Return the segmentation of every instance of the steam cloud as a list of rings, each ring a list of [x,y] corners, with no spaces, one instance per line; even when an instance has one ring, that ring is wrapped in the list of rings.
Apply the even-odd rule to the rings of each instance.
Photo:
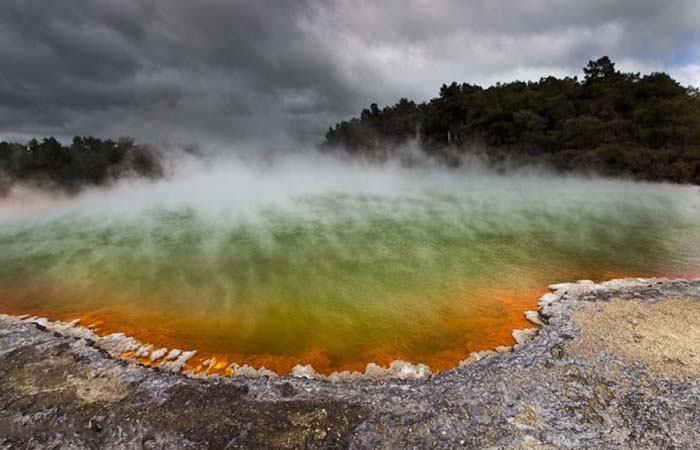
[[[122,180],[108,188],[87,190],[74,197],[55,197],[18,187],[0,205],[0,285],[19,304],[55,308],[66,304],[83,312],[111,307],[132,312],[131,322],[156,313],[158,320],[188,334],[187,347],[202,349],[223,341],[225,352],[259,355],[296,355],[295,361],[306,361],[306,352],[321,347],[325,370],[378,360],[371,352],[389,344],[386,354],[399,355],[410,361],[426,361],[464,341],[476,342],[483,337],[481,325],[467,326],[464,321],[515,314],[488,291],[498,287],[536,289],[561,280],[603,277],[610,273],[661,275],[700,269],[700,208],[697,188],[557,175],[534,169],[499,174],[475,164],[450,169],[428,160],[407,166],[398,161],[376,164],[307,152],[266,159],[239,156],[181,157],[168,177],[156,181]],[[48,293],[31,291],[49,285]],[[466,355],[454,352],[455,362]]]

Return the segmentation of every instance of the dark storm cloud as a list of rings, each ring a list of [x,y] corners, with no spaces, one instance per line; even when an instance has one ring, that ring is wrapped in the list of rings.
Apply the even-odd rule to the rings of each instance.
[[[697,82],[700,14],[696,0],[661,2],[645,0],[610,2],[553,2],[548,0],[496,1],[430,1],[424,0],[350,1],[98,0],[77,0],[59,3],[34,0],[5,0],[0,11],[0,133],[6,135],[58,134],[134,135],[145,140],[221,143],[250,140],[279,144],[291,137],[314,141],[330,123],[353,113],[370,102],[389,103],[402,96],[424,99],[435,93],[440,84],[454,79],[488,84],[502,79],[535,78],[545,74],[577,74],[585,60],[607,53],[629,70],[675,69],[670,66],[681,57],[686,63],[676,71],[686,82]]]

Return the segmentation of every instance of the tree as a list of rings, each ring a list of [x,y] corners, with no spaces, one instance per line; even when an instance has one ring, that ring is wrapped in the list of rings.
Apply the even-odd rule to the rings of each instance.
[[[374,103],[356,118],[338,123],[326,133],[325,148],[343,147],[351,153],[380,158],[400,151],[407,141],[417,137],[425,152],[440,158],[478,151],[497,162],[503,160],[530,162],[536,157],[539,163],[552,164],[565,170],[597,170],[610,174],[632,173],[639,178],[652,179],[661,178],[690,183],[698,177],[695,170],[700,161],[700,90],[682,86],[665,73],[654,73],[642,76],[638,73],[620,73],[610,59],[605,56],[586,64],[583,79],[546,77],[534,82],[499,83],[486,89],[465,83],[442,84],[437,97],[420,104],[402,98],[394,105],[379,109]],[[659,150],[669,150],[674,158],[659,159]],[[665,163],[673,165],[673,171],[662,169]],[[654,160],[655,164],[644,164],[645,159]]]
[[[145,146],[134,144],[133,140],[123,137],[117,142],[89,137],[81,137],[75,136],[70,146],[65,146],[53,137],[45,138],[40,142],[35,139],[30,140],[26,145],[16,143],[0,142],[0,194],[6,194],[13,185],[18,182],[61,189],[68,192],[75,192],[88,185],[101,185],[125,176],[137,176],[149,178],[156,178],[162,176],[163,172],[160,160],[154,151]]]
[[[603,80],[610,78],[616,74],[615,65],[607,56],[604,56],[595,61],[589,61],[588,65],[583,69],[585,82],[590,83]]]

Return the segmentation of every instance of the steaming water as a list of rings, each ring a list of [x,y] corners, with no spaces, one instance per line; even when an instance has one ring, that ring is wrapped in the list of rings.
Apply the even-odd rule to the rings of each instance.
[[[368,167],[332,161],[291,158],[265,167],[233,161],[208,167],[183,169],[176,178],[152,184],[124,184],[107,191],[92,192],[76,198],[34,204],[6,202],[0,209],[0,311],[40,313],[55,318],[81,317],[107,331],[125,331],[151,343],[200,350],[200,355],[287,371],[296,363],[311,363],[322,373],[342,369],[362,369],[370,360],[385,364],[395,359],[427,363],[440,370],[454,365],[471,351],[511,343],[510,329],[530,326],[521,317],[550,283],[584,278],[599,279],[628,275],[638,276],[700,274],[700,193],[697,188],[523,174],[500,176],[478,171],[451,171],[433,168]]]

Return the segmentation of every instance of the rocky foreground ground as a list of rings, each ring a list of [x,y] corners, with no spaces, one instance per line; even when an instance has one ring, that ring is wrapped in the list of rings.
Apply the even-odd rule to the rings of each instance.
[[[377,449],[471,448],[544,449],[691,449],[700,448],[700,281],[653,280],[618,280],[597,285],[590,282],[557,285],[541,299],[538,319],[545,323],[534,338],[513,348],[475,355],[458,368],[421,380],[380,379],[336,382],[298,377],[216,378],[196,379],[112,357],[94,340],[52,330],[49,325],[0,316],[0,449],[323,449],[330,448]]]

